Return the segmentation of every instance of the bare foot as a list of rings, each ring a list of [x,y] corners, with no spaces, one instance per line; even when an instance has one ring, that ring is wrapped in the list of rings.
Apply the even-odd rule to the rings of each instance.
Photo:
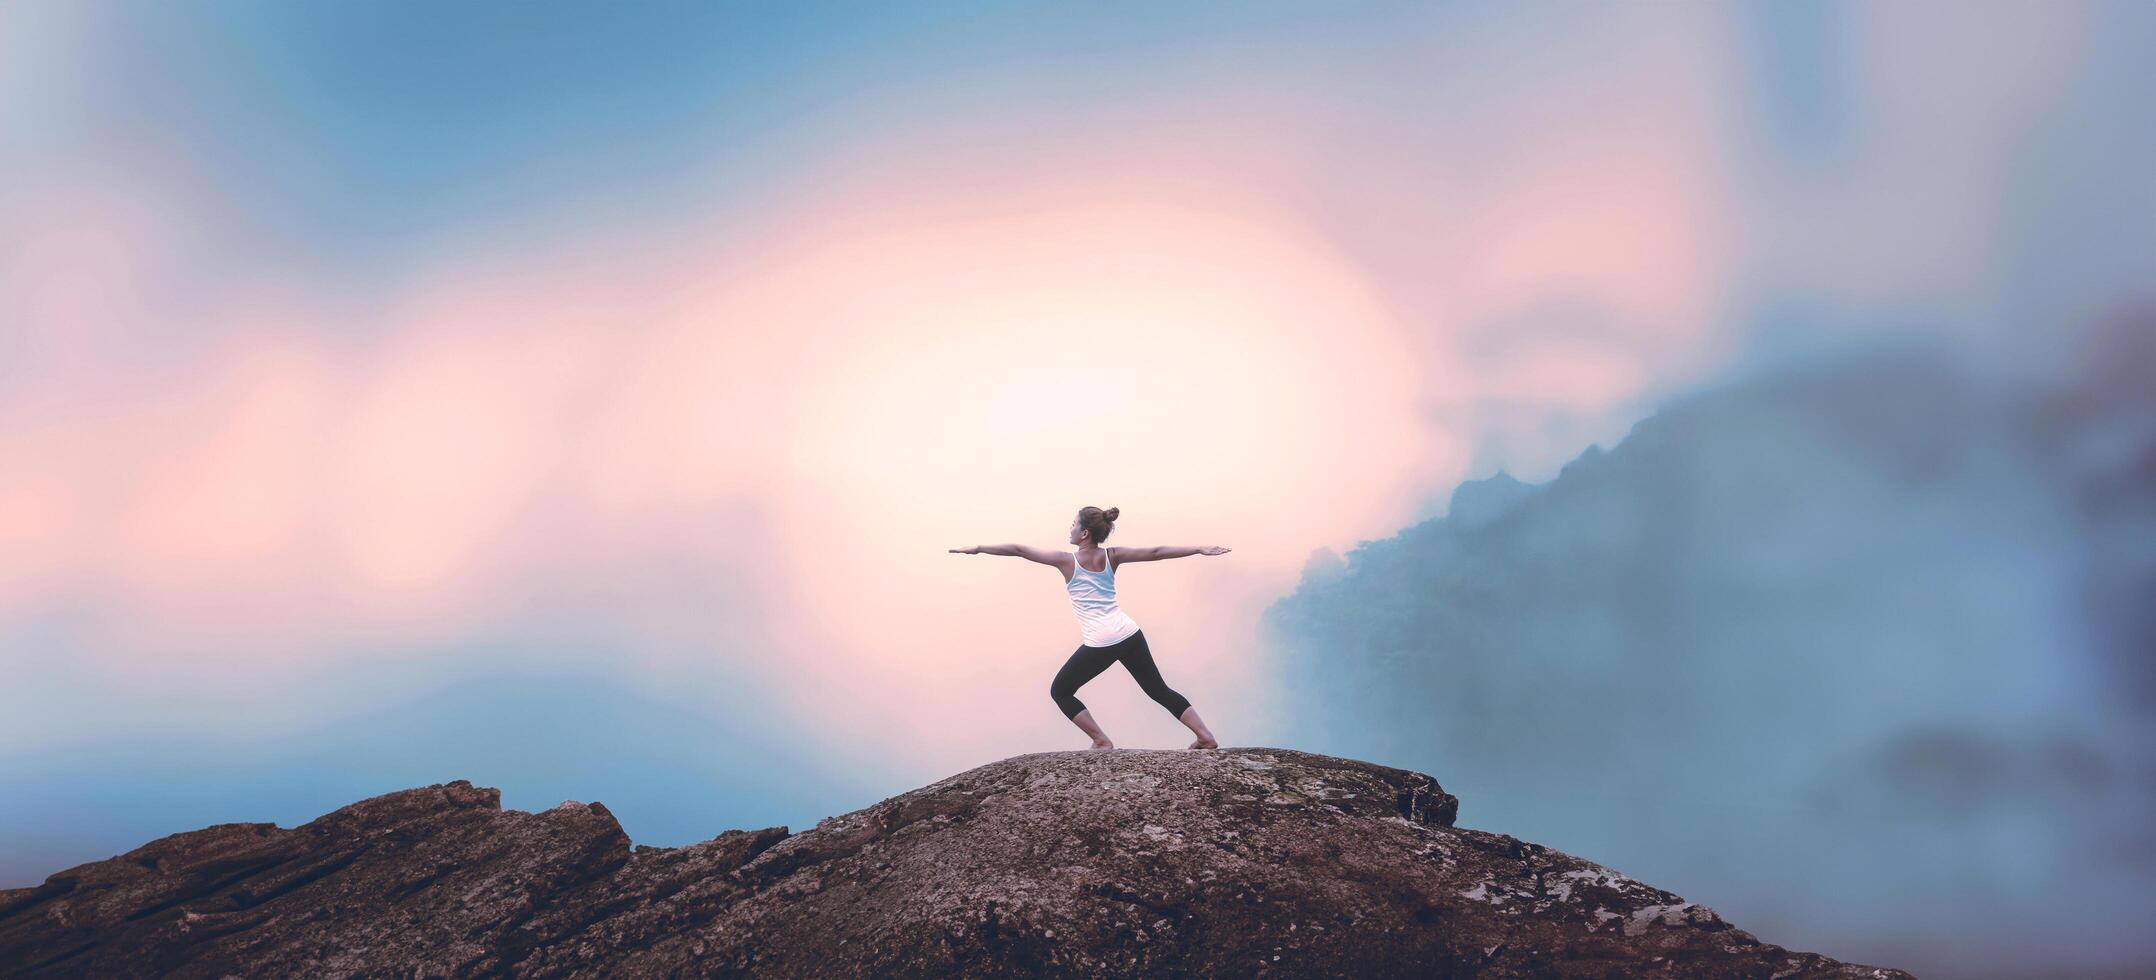
[[[1089,747],[1089,750],[1111,750],[1115,748],[1111,740],[1102,739],[1094,741]]]
[[[1214,749],[1218,747],[1217,742],[1210,738],[1202,738],[1193,742],[1188,748],[1193,749]]]

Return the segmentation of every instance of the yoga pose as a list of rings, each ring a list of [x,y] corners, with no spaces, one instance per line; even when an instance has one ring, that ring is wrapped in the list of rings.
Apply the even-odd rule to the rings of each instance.
[[[1145,637],[1135,622],[1117,606],[1113,569],[1131,562],[1228,553],[1231,549],[1218,546],[1192,547],[1165,546],[1108,548],[1103,545],[1121,511],[1117,508],[1083,507],[1071,524],[1068,541],[1079,549],[1069,553],[1013,544],[991,545],[949,550],[954,553],[1014,556],[1057,567],[1066,576],[1066,589],[1079,619],[1082,642],[1055,677],[1049,692],[1063,713],[1092,739],[1092,750],[1115,748],[1074,692],[1114,663],[1120,660],[1145,692],[1198,735],[1191,749],[1216,749],[1217,741],[1187,699],[1166,685],[1154,663]]]

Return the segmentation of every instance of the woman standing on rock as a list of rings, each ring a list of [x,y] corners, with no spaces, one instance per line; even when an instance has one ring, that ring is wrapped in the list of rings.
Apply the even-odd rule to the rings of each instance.
[[[1155,665],[1144,634],[1116,602],[1113,568],[1131,562],[1228,553],[1230,549],[1218,546],[1192,547],[1162,546],[1112,549],[1102,546],[1121,510],[1088,506],[1081,509],[1069,528],[1069,543],[1079,548],[1076,552],[1049,551],[1016,544],[991,545],[949,550],[954,553],[1014,556],[1057,567],[1066,577],[1066,589],[1079,619],[1082,643],[1054,678],[1050,692],[1060,709],[1092,739],[1091,749],[1115,748],[1074,692],[1115,662],[1121,661],[1147,694],[1198,735],[1190,749],[1216,749],[1217,741],[1187,699],[1166,685]]]

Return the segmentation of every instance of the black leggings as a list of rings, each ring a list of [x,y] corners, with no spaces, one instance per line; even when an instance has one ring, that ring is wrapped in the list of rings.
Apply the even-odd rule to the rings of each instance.
[[[1179,718],[1190,706],[1189,701],[1167,686],[1155,665],[1142,630],[1108,647],[1080,646],[1056,675],[1050,689],[1051,696],[1067,717],[1074,717],[1086,707],[1075,695],[1078,688],[1097,676],[1111,664],[1120,660],[1148,696]]]

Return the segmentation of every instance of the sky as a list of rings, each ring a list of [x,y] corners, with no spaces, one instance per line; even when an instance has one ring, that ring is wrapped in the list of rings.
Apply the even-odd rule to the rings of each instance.
[[[509,807],[603,799],[639,843],[679,845],[734,827],[801,826],[1004,756],[1083,745],[1044,690],[1079,635],[1052,569],[948,549],[1010,541],[1057,548],[1078,506],[1122,507],[1115,545],[1225,545],[1232,553],[1131,567],[1122,603],[1226,745],[1312,743],[1354,713],[1315,697],[1265,618],[1307,583],[1306,567],[1445,516],[1457,486],[1501,471],[1536,486],[1691,398],[1896,341],[1947,352],[1982,392],[2084,392],[2103,339],[2156,280],[2155,13],[2144,3],[906,5],[74,3],[28,1],[0,13],[0,557],[0,888],[214,821],[300,822],[362,796],[461,777],[501,788]],[[1958,969],[1931,925],[1896,929],[1760,898],[1759,917],[1833,955]],[[1181,726],[1111,674],[1082,692],[1120,745],[1180,747]],[[1619,855],[1691,875],[1654,842],[1500,809],[1623,871]],[[1375,719],[1349,744],[1451,780],[1418,727]],[[1947,612],[1803,592],[1837,621],[1934,629]],[[2042,685],[2096,611],[2032,618],[2031,684]],[[2057,488],[2031,456],[2011,456],[1978,485]],[[2039,554],[2059,559],[2088,531],[2017,523]],[[2097,967],[2152,953],[2097,935],[2086,953]],[[1846,499],[1869,522],[1925,504]],[[1945,531],[1905,543],[1919,563],[1959,540]],[[1730,554],[1773,547],[1729,525]],[[2124,714],[2095,740],[2140,740]],[[1584,547],[1567,519],[1544,548]],[[1804,459],[1858,452],[1830,440]]]

